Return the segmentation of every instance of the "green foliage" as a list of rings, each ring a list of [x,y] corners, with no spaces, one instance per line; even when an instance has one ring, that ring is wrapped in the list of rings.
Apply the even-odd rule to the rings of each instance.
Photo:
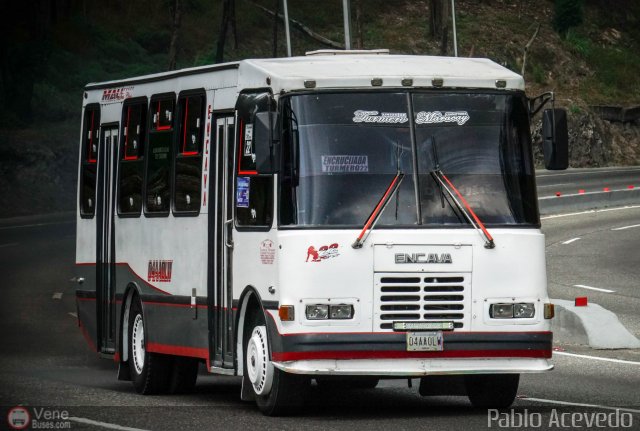
[[[573,51],[579,54],[584,57],[588,57],[592,51],[592,42],[588,37],[578,34],[578,32],[569,29],[566,36],[566,40],[569,44]]]
[[[569,29],[581,24],[583,20],[583,0],[555,0],[555,4],[553,24],[555,30],[560,34],[562,38],[565,38]]]

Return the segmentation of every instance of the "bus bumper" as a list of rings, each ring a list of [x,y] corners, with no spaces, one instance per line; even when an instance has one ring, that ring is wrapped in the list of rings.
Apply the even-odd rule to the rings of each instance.
[[[537,373],[550,370],[554,367],[549,361],[552,355],[552,332],[444,332],[443,351],[407,351],[406,333],[399,333],[341,334],[272,334],[272,361],[275,367],[288,373],[320,375],[355,375],[410,376],[461,374]]]
[[[438,375],[473,374],[537,373],[552,370],[554,366],[546,359],[514,358],[495,359],[366,359],[344,360],[305,360],[278,362],[272,362],[275,367],[288,373],[312,375],[365,375],[388,376],[415,376]]]

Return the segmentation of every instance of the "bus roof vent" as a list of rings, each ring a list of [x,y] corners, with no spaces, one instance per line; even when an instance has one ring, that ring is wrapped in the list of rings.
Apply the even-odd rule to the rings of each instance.
[[[322,50],[309,51],[304,55],[308,56],[327,55],[357,55],[361,54],[376,55],[389,55],[389,49],[384,49],[362,50],[340,50],[324,49]]]

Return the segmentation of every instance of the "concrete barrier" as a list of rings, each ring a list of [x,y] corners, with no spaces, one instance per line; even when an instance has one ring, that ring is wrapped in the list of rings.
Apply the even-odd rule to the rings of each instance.
[[[624,327],[615,314],[597,304],[592,303],[584,307],[576,307],[572,301],[553,299],[550,301],[555,304],[556,315],[552,322],[552,330],[554,334],[554,342],[587,345],[596,349],[609,349],[640,348],[640,341]]]
[[[606,192],[602,191],[594,192],[589,192],[582,194],[570,194],[558,196],[547,196],[539,198],[539,207],[541,215],[546,215],[553,214],[604,208],[618,206],[640,204],[640,188],[616,190]]]

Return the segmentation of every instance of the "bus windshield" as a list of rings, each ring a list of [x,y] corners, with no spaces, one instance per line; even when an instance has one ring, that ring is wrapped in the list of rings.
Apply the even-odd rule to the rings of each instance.
[[[468,221],[445,195],[432,173],[438,169],[450,179],[487,226],[539,225],[526,98],[523,93],[418,91],[414,92],[387,92],[320,93],[289,96],[282,99],[282,127],[283,167],[280,177],[280,225],[284,227],[362,227],[395,176],[403,173],[404,179],[386,206],[377,223],[377,227],[419,227],[468,226]]]

